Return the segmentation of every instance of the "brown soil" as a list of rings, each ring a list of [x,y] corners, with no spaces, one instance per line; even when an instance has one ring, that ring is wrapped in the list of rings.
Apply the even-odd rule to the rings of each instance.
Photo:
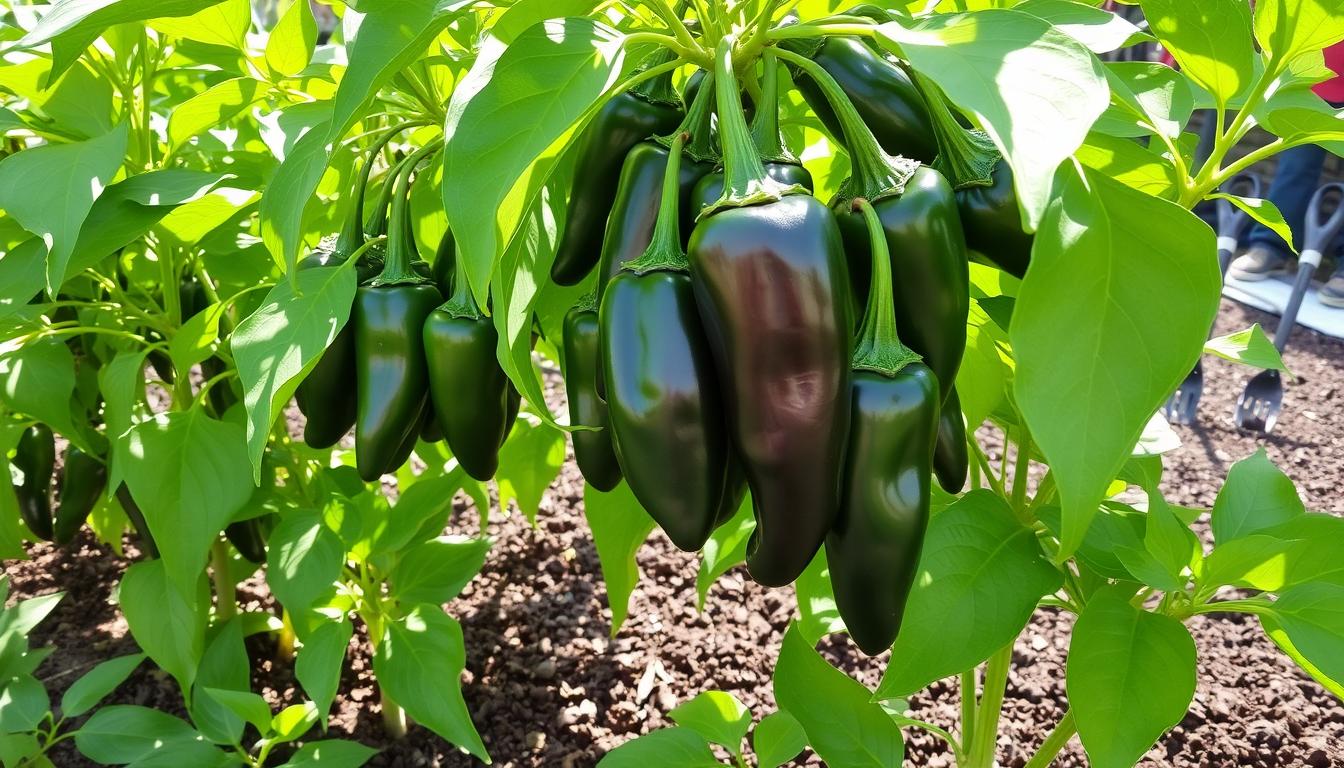
[[[610,614],[598,564],[581,512],[581,483],[571,461],[548,494],[534,529],[518,514],[492,516],[489,533],[497,542],[482,573],[448,609],[464,625],[468,657],[464,693],[485,742],[499,766],[591,767],[605,751],[637,734],[668,724],[667,710],[706,688],[732,691],[759,717],[773,708],[770,672],[795,602],[790,590],[761,589],[736,569],[714,585],[704,614],[695,610],[696,557],[678,552],[659,534],[638,555],[643,574],[625,626],[615,639],[609,637]],[[1214,616],[1191,621],[1201,660],[1198,692],[1188,715],[1144,760],[1146,766],[1344,766],[1344,706],[1292,665],[1246,616]],[[1230,464],[1261,446],[1296,480],[1309,508],[1344,514],[1334,493],[1344,480],[1344,344],[1299,328],[1285,359],[1298,378],[1288,386],[1283,417],[1274,435],[1266,439],[1240,433],[1229,422],[1237,394],[1253,371],[1218,360],[1205,360],[1206,388],[1198,426],[1177,429],[1186,444],[1168,457],[1164,493],[1175,503],[1208,508]],[[98,660],[136,650],[111,599],[124,562],[84,537],[67,553],[35,546],[31,561],[6,564],[17,598],[65,589],[69,596],[30,637],[35,645],[56,644],[59,650],[38,672],[55,696]],[[1016,644],[998,757],[1004,766],[1022,766],[1064,709],[1064,672],[1071,617],[1042,610]],[[383,740],[366,644],[357,635],[333,713],[331,734],[385,748],[371,766],[468,766],[476,763],[420,727],[395,745]],[[170,678],[145,664],[111,699],[183,713],[181,698]],[[290,666],[269,660],[269,648],[261,640],[249,645],[256,665],[254,686],[275,703],[299,700]],[[941,681],[912,700],[915,716],[952,728],[958,715],[955,681]],[[822,644],[832,661],[871,686],[879,678],[886,659],[866,660],[841,637]],[[908,765],[950,765],[943,745],[922,731],[908,730]],[[1228,332],[1276,319],[1225,301],[1218,330]],[[240,592],[246,607],[273,607],[262,580],[254,578]],[[462,505],[450,527],[471,533],[476,514]],[[86,765],[68,742],[53,758],[61,766]],[[1076,738],[1055,765],[1086,764]],[[999,451],[997,433],[985,428],[980,433],[992,455]]]

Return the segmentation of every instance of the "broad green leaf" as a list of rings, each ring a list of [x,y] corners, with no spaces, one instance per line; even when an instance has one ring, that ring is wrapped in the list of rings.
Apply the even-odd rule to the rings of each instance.
[[[1335,0],[1258,0],[1255,5],[1254,20],[1255,36],[1264,51],[1272,56],[1279,66],[1284,66],[1303,53],[1325,49],[1344,39],[1344,16]]]
[[[1011,361],[1006,353],[1007,345],[1006,323],[1001,326],[991,317],[989,308],[995,304],[987,299],[977,299],[971,303],[968,315],[967,340],[961,366],[957,371],[956,390],[967,424],[981,424],[1004,401],[1011,372]]]
[[[132,428],[126,437],[123,472],[126,484],[143,512],[170,578],[184,597],[191,597],[214,540],[252,495],[243,430],[238,424],[211,419],[200,407],[188,411],[163,413]]]
[[[1149,504],[1147,513],[1143,548],[1179,583],[1184,583],[1183,573],[1190,565],[1197,552],[1202,554],[1198,540],[1194,533],[1177,519],[1161,495],[1155,489],[1149,491]]]
[[[1330,677],[1297,649],[1287,634],[1279,624],[1272,613],[1262,611],[1259,615],[1260,622],[1265,633],[1284,653],[1310,676],[1338,698],[1344,699],[1344,683]]]
[[[298,272],[296,268],[304,234],[303,225],[305,208],[311,201],[329,161],[333,143],[326,138],[329,122],[324,121],[304,130],[294,143],[271,178],[261,198],[259,223],[262,239],[277,264],[284,267],[289,274],[291,285],[295,280]]]
[[[443,200],[472,289],[483,305],[498,255],[510,240],[525,200],[505,206],[516,183],[535,162],[532,176],[544,179],[554,158],[537,164],[538,159],[564,137],[615,82],[625,57],[620,33],[584,17],[547,20],[522,32],[492,66],[475,66],[455,90],[449,105],[445,129]]]
[[[0,732],[16,732],[33,730],[40,724],[50,708],[48,693],[42,683],[29,673],[9,679],[0,691]]]
[[[379,751],[356,742],[340,740],[324,740],[305,744],[285,763],[279,768],[358,768],[363,765]]]
[[[1194,642],[1183,625],[1171,617],[1150,613],[1129,604],[1131,592],[1122,587],[1109,587],[1093,595],[1079,617],[1073,635],[1067,665],[1067,692],[1081,740],[1092,765],[1102,768],[1133,766],[1163,733],[1182,719],[1194,695],[1196,678],[1196,656]]]
[[[103,764],[123,764],[136,762],[166,748],[186,742],[205,744],[203,737],[185,721],[167,713],[141,706],[127,705],[115,705],[99,709],[77,732],[75,738],[78,749],[85,757]]]
[[[310,5],[302,0],[294,0],[271,31],[268,38],[265,51],[265,60],[273,76],[277,78],[294,76],[303,70],[311,60],[316,43],[317,27]]]
[[[1194,108],[1194,98],[1186,78],[1173,68],[1154,62],[1111,62],[1106,65],[1106,76],[1114,99],[1118,102],[1097,123],[1095,129],[1115,136],[1134,137],[1143,135],[1152,130],[1173,139],[1178,137],[1189,120]]]
[[[253,481],[259,483],[262,457],[271,428],[300,383],[346,323],[355,296],[356,281],[351,259],[342,267],[318,267],[297,272],[297,281],[283,281],[272,288],[259,308],[239,324],[231,336],[231,346],[243,388],[248,417],[246,434],[247,450],[253,469]]]
[[[1272,230],[1281,237],[1286,245],[1296,253],[1296,248],[1293,244],[1294,240],[1291,229],[1275,204],[1268,199],[1248,198],[1219,192],[1210,195],[1209,199],[1225,199],[1231,202],[1250,216],[1257,222]]]
[[[873,699],[873,692],[841,671],[834,668],[822,658],[794,624],[786,632],[773,677],[774,694],[781,709],[792,715],[802,727],[813,750],[826,764],[835,766],[885,768],[903,764],[904,748],[900,728]]]
[[[270,728],[275,734],[274,738],[279,742],[284,743],[293,741],[301,737],[317,723],[319,718],[319,713],[313,702],[304,702],[286,707],[276,714],[270,723]]]
[[[491,546],[490,540],[485,538],[471,539],[442,536],[411,547],[401,557],[389,576],[391,596],[404,604],[411,605],[419,603],[442,604],[452,600],[480,571]]]
[[[1185,0],[1140,0],[1140,4],[1153,32],[1178,62],[1183,73],[1215,97],[1217,105],[1224,105],[1250,86],[1255,74],[1250,5],[1242,0],[1202,0],[1196,3]]]
[[[836,605],[824,548],[816,554],[794,585],[799,611],[798,629],[807,641],[814,644],[824,635],[845,631],[845,626]]]
[[[751,726],[752,720],[750,711],[733,694],[722,691],[713,690],[702,692],[692,699],[667,712],[669,717],[680,726],[689,728],[708,741],[725,747],[734,755],[740,754],[742,742]]]
[[[64,340],[59,338],[47,338],[26,344],[16,351],[0,357],[0,403],[12,412],[29,416],[48,425],[57,433],[88,444],[81,439],[83,432],[74,420],[71,405],[76,383],[74,358]]]
[[[349,621],[336,621],[328,620],[321,623],[305,637],[295,664],[295,675],[310,699],[315,703],[320,713],[328,713],[337,691],[346,654],[353,632],[353,624]]]
[[[1301,540],[1283,539],[1264,534],[1253,534],[1216,546],[1206,560],[1200,581],[1203,586],[1202,594],[1212,594],[1218,586],[1230,585],[1266,591],[1278,591],[1288,583],[1288,573],[1297,550],[1305,543]]]
[[[225,0],[189,16],[177,18],[158,18],[149,22],[148,26],[169,36],[188,39],[209,44],[224,45],[240,50],[245,48],[247,34],[251,25],[251,5],[249,0]]]
[[[127,147],[128,125],[124,122],[103,136],[77,143],[41,145],[10,155],[0,161],[0,207],[32,233],[46,239],[49,249],[45,286],[53,295],[65,280],[68,264],[82,225],[96,199],[108,185],[121,165]]]
[[[395,506],[384,515],[365,515],[364,537],[369,543],[368,555],[398,552],[413,542],[428,540],[441,533],[452,510],[453,498],[465,473],[452,473],[427,479],[422,476],[410,487],[404,489]],[[428,528],[429,532],[417,539],[421,531]]]
[[[198,687],[199,694],[204,694],[198,698],[197,706],[200,707],[200,699],[209,700],[233,715],[239,723],[246,722],[255,726],[260,734],[267,734],[271,721],[271,712],[269,706],[263,697],[250,691],[231,690],[208,687]]]
[[[1058,193],[1037,235],[1031,263],[1016,303],[1010,333],[1018,365],[1014,382],[1016,401],[1052,470],[1059,492],[1063,514],[1061,558],[1075,551],[1107,487],[1126,462],[1154,412],[1193,367],[1216,312],[1220,284],[1211,229],[1189,211],[1091,172],[1083,180],[1073,168],[1061,170]]]
[[[1259,324],[1255,323],[1248,329],[1211,339],[1205,343],[1204,352],[1254,368],[1277,370],[1287,372],[1287,368],[1278,352]]]
[[[145,657],[142,652],[118,657],[101,662],[88,672],[81,676],[62,696],[60,708],[64,717],[77,717],[87,712],[124,682],[127,677],[138,667]]]
[[[1293,648],[1321,674],[1332,681],[1344,681],[1344,586],[1326,583],[1308,583],[1285,589],[1266,615],[1284,634]],[[1262,619],[1268,633],[1271,625]]]
[[[936,16],[918,22],[909,28],[895,22],[878,26],[876,40],[896,53],[904,55],[919,71],[935,81],[954,103],[974,114],[1011,166],[1025,224],[1032,230],[1038,228],[1049,202],[1056,168],[1079,148],[1095,120],[1105,111],[1109,102],[1103,67],[1087,48],[1043,19],[1014,10],[991,9],[978,12]]]
[[[1309,582],[1326,582],[1344,586],[1344,519],[1328,513],[1305,513],[1279,525],[1263,530],[1264,534],[1297,543],[1289,551],[1285,563],[1282,586],[1271,590]]]
[[[37,757],[43,751],[34,732],[21,732],[19,733],[0,733],[0,761],[5,765],[26,765],[25,760]]]
[[[722,764],[714,756],[705,738],[692,729],[683,727],[672,727],[654,731],[624,743],[607,753],[598,763],[598,768],[722,768]]]
[[[1179,183],[1174,165],[1166,158],[1153,152],[1132,140],[1093,132],[1088,140],[1078,151],[1075,156],[1082,164],[1128,186],[1156,197],[1171,199],[1176,197]]]
[[[239,212],[247,209],[259,199],[260,193],[253,190],[228,187],[219,187],[197,199],[176,207],[161,219],[155,230],[160,237],[185,246],[194,246],[217,228],[236,218]]]
[[[175,677],[184,691],[189,690],[204,649],[204,635],[207,612],[202,608],[209,603],[200,599],[199,590],[207,587],[202,577],[198,591],[196,604],[181,595],[170,582],[163,559],[155,559],[132,564],[127,570],[118,589],[118,602],[133,636],[140,648],[162,669]]]
[[[333,591],[335,582],[339,578],[344,558],[344,548],[338,536],[325,525],[320,514],[310,511],[287,512],[269,536],[267,580],[277,599],[292,612],[302,612]]]
[[[709,588],[729,569],[745,561],[747,543],[755,526],[749,494],[732,519],[715,530],[701,551],[701,562],[696,577],[697,601],[697,610],[703,611]]]
[[[47,249],[41,237],[32,237],[0,254],[0,318],[6,317],[24,308],[30,300],[46,287],[46,269]]]
[[[985,490],[969,492],[930,520],[917,576],[893,650],[893,656],[876,694],[882,699],[898,698],[915,692],[931,682],[970,669],[1015,638],[1030,619],[1040,598],[1059,589],[1063,577],[1049,562],[1038,545],[1034,531],[1020,523],[1004,500]],[[952,635],[964,639],[956,643],[946,642]]]
[[[214,303],[188,318],[171,340],[169,347],[169,354],[177,371],[188,371],[195,365],[211,357],[218,339],[220,322],[227,307],[224,303]]]
[[[565,437],[564,432],[544,424],[534,424],[526,419],[519,419],[500,451],[500,465],[496,475],[499,491],[499,503],[502,510],[507,510],[510,500],[514,500],[530,522],[535,522],[540,503],[547,489],[558,475],[565,458]]]
[[[1217,544],[1221,545],[1241,537],[1283,524],[1303,515],[1305,508],[1291,479],[1273,464],[1264,450],[1260,448],[1252,455],[1234,464],[1217,496],[1211,515],[1211,526]]]
[[[174,109],[169,117],[167,132],[169,146],[176,151],[191,138],[208,129],[225,124],[245,112],[255,103],[264,98],[264,85],[251,77],[240,77],[221,82],[183,102]]]
[[[627,484],[623,482],[609,493],[603,493],[584,483],[584,511],[598,555],[612,616],[611,635],[615,636],[627,616],[631,597],[640,576],[635,554],[656,526],[634,497]]]
[[[1076,553],[1077,559],[1101,575],[1114,580],[1132,580],[1133,576],[1119,556],[1121,550],[1143,551],[1143,539],[1146,523],[1144,514],[1127,506],[1108,501],[1101,506]],[[1050,505],[1038,511],[1038,518],[1056,538],[1060,533],[1061,516],[1058,506]]]
[[[778,711],[764,717],[756,727],[752,735],[752,746],[757,758],[759,768],[777,768],[793,760],[807,746],[806,735],[802,727],[794,717],[787,712]]]
[[[1016,10],[1042,18],[1085,45],[1096,54],[1103,54],[1152,38],[1139,30],[1134,24],[1114,13],[1071,0],[1027,0],[1012,6]]]
[[[206,648],[196,672],[189,708],[192,721],[206,738],[218,744],[236,743],[242,736],[246,714],[237,714],[225,699],[202,693],[206,689],[217,691],[250,693],[250,663],[243,643],[242,620],[236,617],[216,629]],[[262,700],[262,705],[266,710],[266,718],[263,723],[269,722],[269,709]]]
[[[375,650],[374,673],[381,686],[415,720],[451,743],[465,749],[484,762],[490,759],[472,721],[461,691],[460,676],[465,665],[465,650],[461,626],[437,606],[421,605],[413,608],[403,618],[389,623]]]

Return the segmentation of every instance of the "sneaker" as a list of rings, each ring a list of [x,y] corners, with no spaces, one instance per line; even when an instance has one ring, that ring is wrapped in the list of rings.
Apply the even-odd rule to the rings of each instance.
[[[1340,262],[1329,279],[1320,290],[1318,296],[1321,303],[1327,306],[1337,308],[1344,308],[1344,262]]]
[[[1275,249],[1257,245],[1252,247],[1244,254],[1236,258],[1231,264],[1228,271],[1230,275],[1238,280],[1251,282],[1264,280],[1276,274],[1287,273],[1289,258]]]

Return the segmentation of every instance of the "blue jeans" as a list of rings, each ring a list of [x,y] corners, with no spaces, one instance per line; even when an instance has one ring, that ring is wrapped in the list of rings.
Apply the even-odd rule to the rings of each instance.
[[[1296,247],[1300,250],[1302,242],[1302,233],[1309,203],[1317,188],[1322,170],[1326,151],[1321,147],[1313,144],[1291,148],[1279,154],[1279,164],[1268,193],[1268,199],[1278,207],[1292,231]],[[1250,246],[1262,246],[1277,252],[1286,258],[1291,255],[1281,237],[1263,225],[1255,222],[1247,239]]]

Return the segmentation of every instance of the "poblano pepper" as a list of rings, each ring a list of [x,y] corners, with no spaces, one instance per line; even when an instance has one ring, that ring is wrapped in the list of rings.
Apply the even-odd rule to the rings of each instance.
[[[74,538],[94,508],[105,489],[107,481],[107,468],[105,462],[71,445],[65,455],[57,507],[54,515],[53,540],[58,546],[65,546]]]
[[[936,374],[899,340],[891,288],[892,282],[885,227],[874,207],[861,197],[852,201],[867,225],[874,279],[854,356],[849,443],[845,459],[844,488],[840,512],[825,545],[836,605],[851,637],[863,652],[873,656],[889,648],[895,640],[915,576],[929,514],[931,474],[930,465],[938,420],[940,393]]]
[[[414,272],[410,264],[414,251],[403,212],[408,195],[393,193],[387,254],[381,274],[357,289],[352,320],[355,330],[357,408],[355,430],[356,466],[362,478],[369,483],[398,467],[409,451],[402,452],[408,442],[413,447],[428,399],[428,374],[423,342],[424,319],[444,300],[432,280]],[[438,148],[437,142],[416,151],[398,178],[401,190],[409,189],[410,175],[419,159]]]
[[[636,145],[652,136],[663,134],[675,128],[682,119],[681,102],[671,84],[671,70],[644,82],[630,91],[612,97],[584,129],[577,148],[575,179],[569,195],[565,224],[551,270],[551,279],[562,285],[576,285],[597,265],[602,251],[608,217],[617,196],[617,187],[627,155]],[[665,51],[650,56],[650,66],[659,66],[671,60]]]
[[[482,481],[493,477],[498,468],[498,454],[516,419],[521,397],[498,362],[496,352],[498,337],[494,323],[481,312],[460,264],[454,281],[456,288],[451,297],[429,315],[423,326],[423,340],[429,372],[429,389],[436,420],[451,451],[467,474]]]
[[[595,294],[590,292],[566,314],[563,327],[563,342],[565,363],[564,374],[570,424],[599,428],[594,430],[578,430],[570,433],[578,466],[586,482],[601,492],[609,492],[620,483],[622,475],[611,437],[607,405],[598,392],[597,382],[600,359],[599,337],[600,327]]]
[[[731,34],[717,45],[715,75],[726,184],[723,198],[702,212],[691,238],[689,256],[696,301],[710,344],[727,408],[730,437],[742,461],[751,493],[757,526],[747,547],[747,563],[752,578],[770,587],[788,584],[805,570],[822,543],[838,511],[843,453],[848,431],[852,317],[843,247],[832,211],[798,187],[784,187],[766,175],[745,122],[732,67]]]
[[[36,423],[25,429],[18,440],[15,455],[11,463],[23,473],[23,481],[14,487],[22,520],[34,535],[44,540],[51,541],[54,534],[50,494],[56,454],[53,431],[46,424]]]
[[[727,488],[730,447],[722,401],[708,343],[697,312],[685,254],[680,241],[679,195],[681,152],[686,133],[673,140],[666,166],[659,214],[651,244],[639,258],[626,262],[608,285],[600,307],[601,351],[611,435],[622,471],[634,496],[680,550],[698,551],[710,537],[726,496],[730,505],[737,490]]]

